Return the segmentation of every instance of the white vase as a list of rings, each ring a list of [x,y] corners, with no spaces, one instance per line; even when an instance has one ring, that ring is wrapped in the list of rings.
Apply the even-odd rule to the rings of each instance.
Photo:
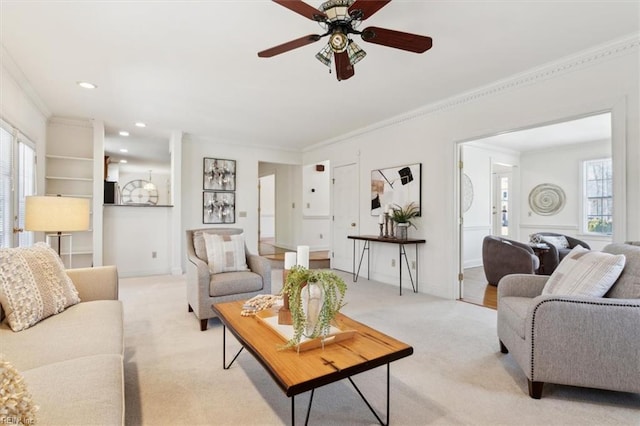
[[[407,223],[398,223],[396,229],[396,236],[398,239],[405,240],[408,238],[408,228],[409,224]]]
[[[323,288],[315,283],[309,283],[301,289],[301,295],[302,307],[305,317],[305,331],[304,333],[305,337],[318,337],[313,335],[324,301],[323,300]]]

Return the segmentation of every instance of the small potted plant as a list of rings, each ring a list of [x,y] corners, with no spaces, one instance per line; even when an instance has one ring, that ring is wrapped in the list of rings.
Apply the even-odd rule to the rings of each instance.
[[[412,221],[412,219],[419,215],[420,211],[417,205],[413,202],[412,202],[402,207],[396,204],[392,208],[391,218],[397,225],[397,237],[400,239],[407,239],[407,230],[410,225],[417,229],[415,225]]]
[[[333,319],[344,305],[343,301],[347,286],[343,279],[333,272],[326,270],[313,270],[297,265],[291,268],[283,285],[282,294],[288,297],[292,323],[295,335],[286,343],[285,348],[297,346],[303,337],[314,338],[328,334]]]

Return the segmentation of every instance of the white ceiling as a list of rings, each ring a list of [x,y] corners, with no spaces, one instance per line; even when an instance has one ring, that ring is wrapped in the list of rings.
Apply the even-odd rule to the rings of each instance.
[[[579,118],[558,123],[548,124],[526,129],[512,131],[475,140],[471,142],[483,146],[491,146],[518,152],[541,150],[551,147],[592,142],[600,142],[611,143],[611,113],[603,113],[586,117]]]
[[[0,5],[0,39],[5,50],[24,74],[25,79],[53,115],[104,120],[109,136],[124,128],[134,137],[167,140],[173,129],[204,138],[234,143],[299,150],[389,118],[640,31],[640,1],[392,1],[363,24],[432,36],[434,48],[420,55],[358,41],[368,54],[356,67],[355,77],[340,82],[314,57],[327,39],[272,58],[258,58],[257,52],[303,35],[322,32],[317,24],[269,0],[206,1],[27,1],[1,0]],[[75,83],[82,79],[99,85],[94,91],[81,90]],[[145,130],[134,127],[136,120],[147,123]],[[320,1],[308,2],[317,7]]]

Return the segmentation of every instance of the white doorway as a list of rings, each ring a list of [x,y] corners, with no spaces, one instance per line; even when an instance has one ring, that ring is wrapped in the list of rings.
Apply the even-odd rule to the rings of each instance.
[[[358,183],[357,164],[350,164],[333,168],[333,189],[332,193],[333,217],[332,225],[333,251],[331,261],[331,268],[351,272],[353,268],[353,241],[348,239],[348,235],[353,235],[358,233],[359,228],[358,219],[359,215],[358,198]]]

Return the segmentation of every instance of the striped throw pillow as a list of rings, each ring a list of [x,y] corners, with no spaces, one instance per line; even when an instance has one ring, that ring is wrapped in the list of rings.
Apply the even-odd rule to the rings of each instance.
[[[626,259],[623,254],[617,255],[584,249],[583,247],[577,246],[563,259],[548,280],[543,290],[542,295],[569,295],[593,297],[603,297],[617,280],[623,270]]]
[[[247,271],[248,267],[246,261],[245,246],[243,234],[227,235],[221,235],[205,233],[203,235],[205,243],[207,255],[207,261],[210,273],[214,274],[226,272]]]

